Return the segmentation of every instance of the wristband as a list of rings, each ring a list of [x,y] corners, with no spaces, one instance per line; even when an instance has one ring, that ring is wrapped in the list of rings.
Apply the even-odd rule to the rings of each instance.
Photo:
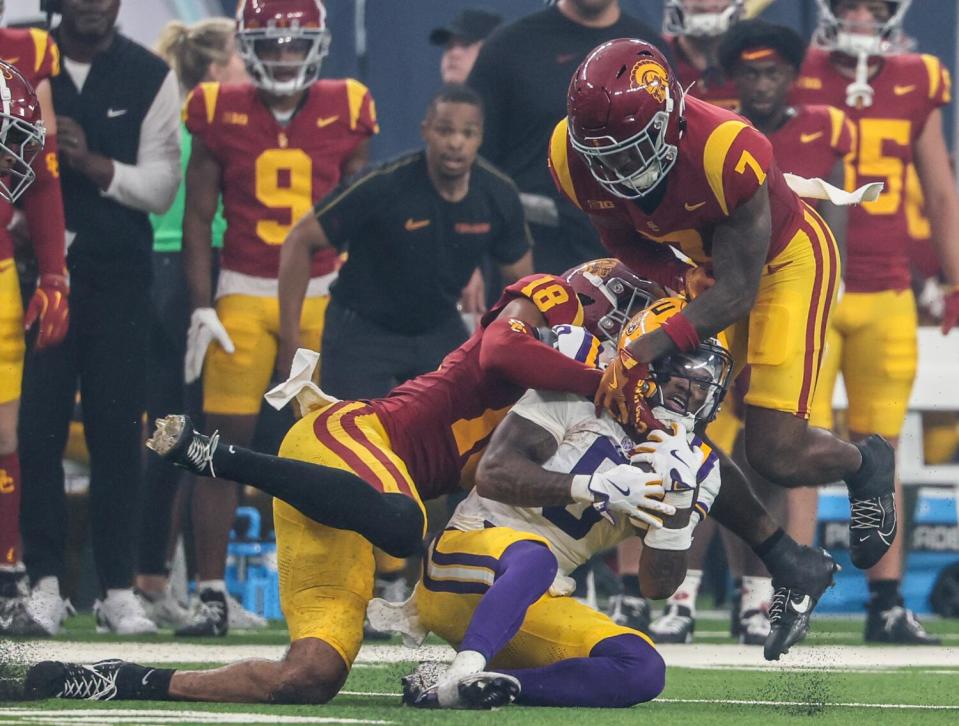
[[[570,489],[570,496],[574,501],[579,502],[592,504],[595,500],[589,489],[589,484],[592,477],[589,475],[581,474],[579,475],[574,475],[572,481]]]
[[[696,349],[700,343],[700,338],[694,327],[687,317],[682,313],[677,313],[671,317],[662,324],[661,328],[670,338],[680,351],[685,352],[690,352]]]
[[[696,523],[691,520],[688,525],[680,529],[669,529],[665,528],[649,529],[643,541],[645,545],[659,550],[674,551],[685,551],[690,548]]]

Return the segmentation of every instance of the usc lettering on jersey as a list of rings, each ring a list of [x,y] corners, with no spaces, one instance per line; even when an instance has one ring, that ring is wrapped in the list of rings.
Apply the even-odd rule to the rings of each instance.
[[[59,75],[60,71],[60,57],[57,45],[45,31],[33,28],[27,29],[0,28],[0,59],[16,67],[24,77],[34,88],[45,79]],[[7,202],[0,199],[0,262],[13,257],[13,246],[12,239],[7,229],[12,219],[13,207]],[[35,164],[51,163],[56,164],[56,157],[52,155],[49,162],[43,154],[35,160]]]
[[[667,38],[672,51],[673,62],[672,67],[680,81],[681,86],[688,91],[690,95],[724,109],[738,112],[740,108],[740,103],[737,90],[734,83],[717,68],[705,73],[690,64],[676,37]]]
[[[606,247],[615,255],[629,264],[629,246],[643,243],[635,238],[636,232],[653,243],[673,245],[700,265],[711,262],[711,242],[714,228],[754,195],[765,182],[768,187],[773,232],[767,257],[770,261],[783,250],[803,223],[802,202],[788,187],[774,158],[770,141],[737,115],[695,98],[686,97],[686,129],[678,145],[678,160],[663,183],[666,187],[657,206],[647,214],[638,203],[614,196],[597,183],[586,164],[569,144],[566,118],[555,127],[549,147],[549,165],[557,186],[566,197],[589,215]]]
[[[837,70],[828,52],[811,48],[793,90],[794,100],[800,103],[826,103],[842,109],[854,124],[857,134],[857,151],[847,170],[846,182],[848,190],[869,182],[883,181],[885,187],[878,200],[850,208],[847,235],[848,256],[845,276],[846,290],[852,292],[872,292],[907,289],[910,284],[909,261],[909,221],[906,201],[907,171],[913,161],[915,144],[931,113],[951,101],[951,80],[948,70],[932,55],[906,54],[886,57],[875,76],[868,81],[874,90],[873,104],[866,109],[846,106],[846,88],[852,81]]]
[[[816,177],[828,180],[838,160],[843,159],[855,149],[855,131],[851,122],[841,110],[830,106],[810,105],[795,106],[796,114],[776,131],[768,136],[778,163],[783,170],[808,178]]]
[[[356,80],[319,80],[310,87],[301,108],[285,126],[280,124],[260,99],[253,84],[224,85],[204,82],[192,91],[184,107],[184,120],[189,130],[207,146],[222,168],[221,188],[227,225],[222,256],[223,268],[256,277],[277,277],[280,246],[291,227],[340,181],[342,163],[361,142],[378,132],[373,100],[367,88]],[[313,277],[331,272],[336,266],[336,252],[331,250],[315,255],[311,271]]]
[[[405,462],[423,501],[458,489],[465,469],[468,473],[478,460],[495,428],[526,390],[500,376],[486,372],[480,364],[480,348],[484,330],[507,304],[517,298],[529,298],[545,318],[549,326],[565,324],[582,325],[584,311],[575,293],[563,279],[550,275],[530,275],[507,287],[500,299],[486,314],[470,339],[446,356],[436,371],[418,377],[395,388],[387,397],[371,401],[370,406],[377,413],[387,432],[394,452]]]

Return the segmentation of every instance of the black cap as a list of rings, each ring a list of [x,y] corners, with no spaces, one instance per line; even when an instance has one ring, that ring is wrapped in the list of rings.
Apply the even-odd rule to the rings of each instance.
[[[429,40],[432,45],[444,46],[453,38],[459,38],[469,44],[484,40],[503,19],[500,15],[481,8],[466,8],[444,27],[436,28],[430,32]]]

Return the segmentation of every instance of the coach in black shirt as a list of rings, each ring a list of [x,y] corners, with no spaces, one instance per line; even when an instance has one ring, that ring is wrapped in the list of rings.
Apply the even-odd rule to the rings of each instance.
[[[483,135],[482,104],[475,92],[464,86],[447,85],[430,102],[422,127],[425,149],[400,157],[338,187],[293,229],[283,246],[279,273],[281,318],[280,372],[285,374],[298,344],[298,322],[312,252],[329,245],[349,255],[331,291],[322,344],[321,384],[325,391],[340,398],[369,398],[384,395],[400,382],[436,368],[444,355],[467,339],[467,333],[457,306],[461,291],[485,253],[499,264],[503,277],[510,282],[532,272],[529,233],[514,182],[476,155]]]
[[[560,197],[554,186],[547,167],[547,149],[550,135],[557,122],[566,115],[566,96],[571,77],[588,52],[605,41],[626,37],[640,38],[659,45],[662,41],[656,31],[620,10],[619,0],[561,0],[556,4],[496,30],[485,42],[466,82],[481,95],[487,113],[482,154],[514,179],[521,192],[536,245],[534,266],[537,272],[560,273],[584,261],[607,255],[585,215]]]

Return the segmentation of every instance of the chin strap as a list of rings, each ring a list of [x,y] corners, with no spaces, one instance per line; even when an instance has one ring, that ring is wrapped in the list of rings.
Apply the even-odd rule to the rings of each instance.
[[[858,53],[856,69],[855,80],[847,86],[846,91],[847,95],[846,102],[848,106],[858,108],[867,108],[871,106],[873,102],[874,90],[868,82],[868,78],[869,70],[868,65],[869,53],[862,51]]]

